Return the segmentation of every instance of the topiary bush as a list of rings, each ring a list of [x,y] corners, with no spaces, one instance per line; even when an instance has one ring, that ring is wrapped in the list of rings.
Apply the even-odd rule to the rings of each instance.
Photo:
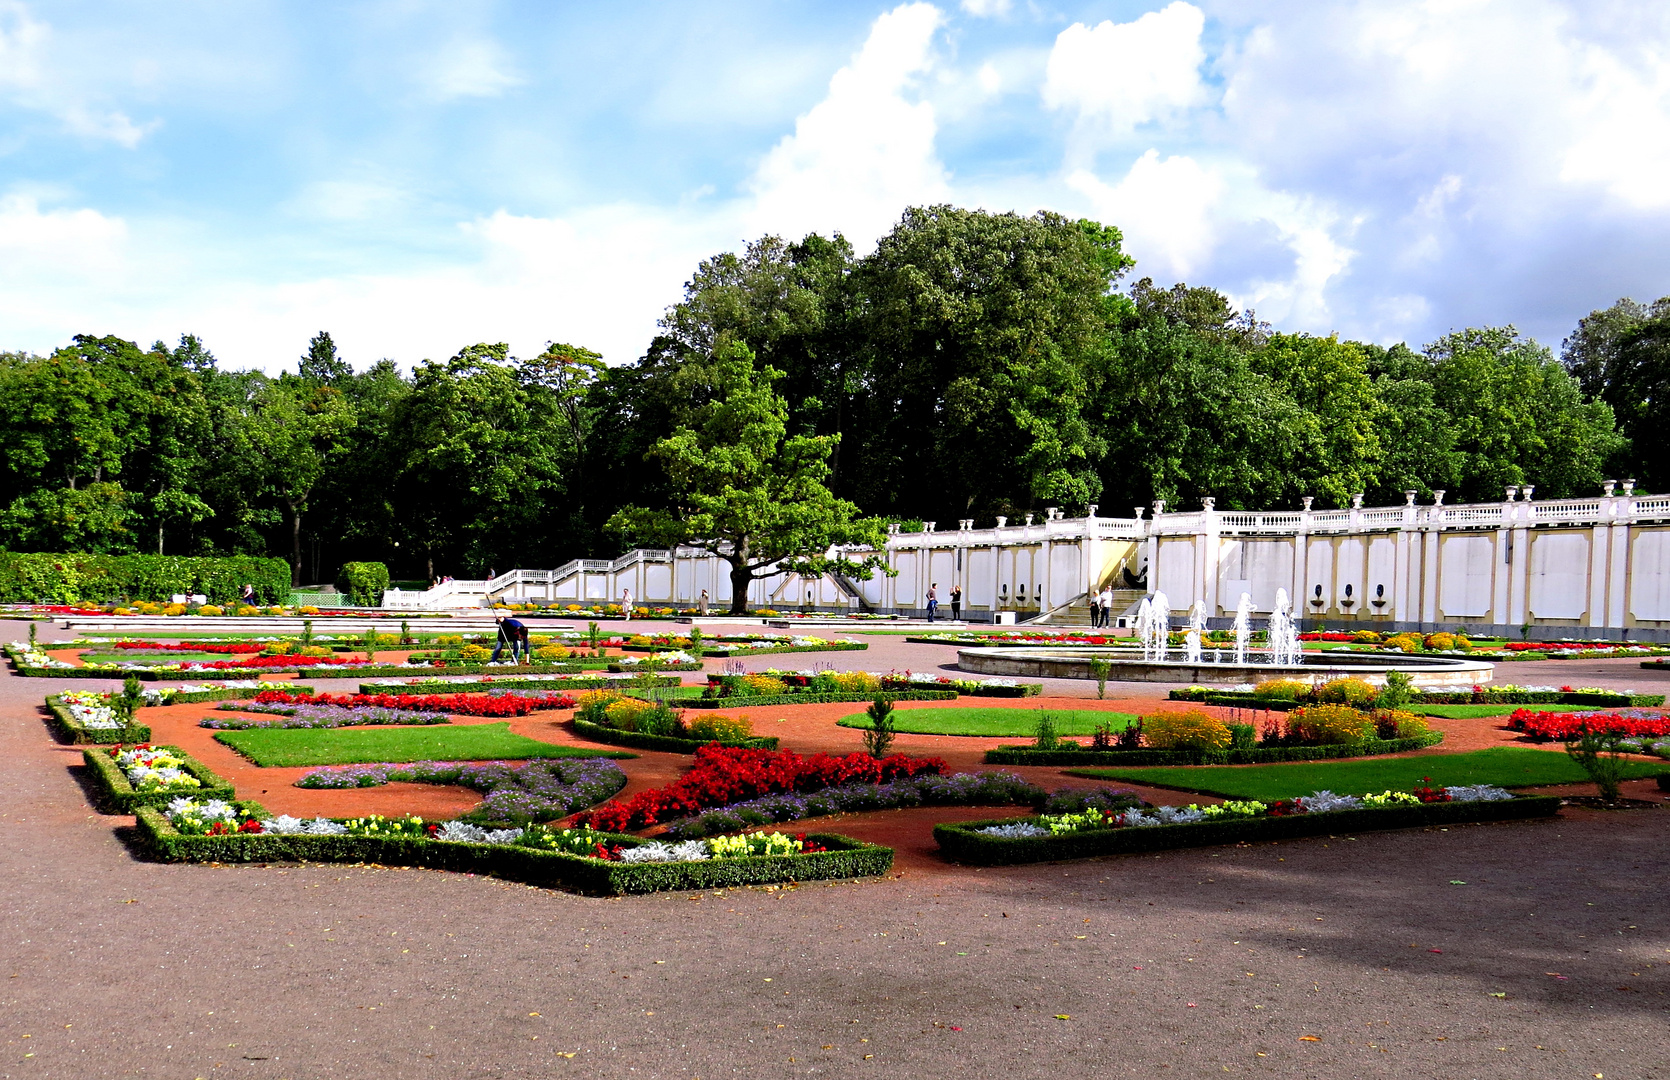
[[[378,606],[390,584],[389,572],[385,564],[378,562],[350,562],[342,564],[334,586],[345,598],[347,603],[358,606]]]
[[[706,741],[738,742],[753,736],[752,722],[747,719],[716,714],[701,716],[689,722],[687,726],[689,738]]]
[[[1285,700],[1297,700],[1308,694],[1312,688],[1309,683],[1293,679],[1269,679],[1257,684],[1254,690],[1255,696],[1262,699]]]
[[[1213,752],[1225,750],[1231,745],[1232,735],[1227,725],[1198,709],[1180,713],[1155,713],[1142,718],[1142,738],[1144,745],[1157,749],[1177,749]]]
[[[1332,680],[1319,687],[1316,696],[1318,701],[1325,704],[1346,704],[1360,709],[1367,707],[1374,699],[1377,692],[1375,687],[1362,678],[1354,677],[1347,677]]]

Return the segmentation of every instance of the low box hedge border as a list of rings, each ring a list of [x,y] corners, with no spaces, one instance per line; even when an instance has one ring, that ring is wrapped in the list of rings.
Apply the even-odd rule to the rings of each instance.
[[[619,895],[713,889],[825,879],[871,877],[885,874],[892,866],[894,850],[831,833],[808,834],[808,838],[830,848],[829,852],[671,863],[624,863],[511,846],[398,838],[240,834],[189,836],[177,832],[160,809],[145,806],[136,813],[138,827],[154,854],[163,861],[239,863],[258,862],[344,862],[410,866],[469,873],[595,895]],[[644,842],[635,836],[609,836],[612,841],[634,845]]]
[[[1022,746],[1007,746],[985,751],[985,764],[1056,766],[1060,765],[1171,766],[1262,764],[1324,760],[1404,753],[1440,744],[1445,736],[1442,732],[1430,732],[1423,736],[1385,740],[1377,739],[1352,744],[1236,749],[1217,752],[1146,749],[1130,750],[1038,750]]]
[[[703,670],[703,665],[699,662],[692,661],[687,663],[656,663],[653,669],[658,672],[680,672],[699,671]],[[612,662],[607,665],[607,670],[612,673],[638,672],[644,670],[644,665],[640,664],[632,665],[623,665],[617,662]]]
[[[884,691],[879,693],[857,694],[798,694],[679,699],[676,704],[681,708],[716,709],[811,704],[871,702],[880,697],[892,702],[915,700],[954,700],[960,695],[955,691],[908,691],[898,692]]]
[[[190,704],[234,700],[249,700],[264,692],[276,689],[295,694],[315,694],[315,687],[287,681],[267,684],[257,687],[239,687],[184,693],[176,691],[166,703],[167,705]]]
[[[134,721],[118,729],[90,729],[83,726],[70,712],[57,695],[52,695],[44,699],[51,726],[73,744],[111,744],[147,742],[151,737],[150,726]]]
[[[561,681],[494,678],[491,683],[477,684],[461,684],[438,682],[397,683],[370,682],[362,683],[358,689],[361,694],[412,693],[469,693],[486,692],[497,689],[553,690],[632,689],[635,685],[618,679],[582,678]],[[662,688],[679,687],[682,681],[675,676],[657,676],[653,686]]]
[[[118,813],[133,813],[140,807],[165,805],[176,797],[187,796],[196,799],[234,799],[234,787],[195,758],[178,747],[166,746],[158,748],[168,750],[183,761],[185,770],[201,782],[201,787],[189,790],[137,791],[107,749],[89,747],[83,750],[84,759],[98,786],[104,805]]]
[[[1666,696],[1662,694],[1585,693],[1553,691],[1483,691],[1476,693],[1472,691],[1422,691],[1416,693],[1411,703],[1417,705],[1455,705],[1566,704],[1596,707],[1654,707],[1663,705]],[[1206,688],[1183,688],[1169,691],[1169,699],[1221,706],[1287,711],[1313,703],[1282,699],[1263,698],[1249,692],[1217,691]]]
[[[624,731],[598,724],[575,717],[573,721],[575,733],[581,737],[595,741],[648,750],[687,754],[693,754],[702,747],[710,744],[715,740],[702,740]],[[722,746],[774,750],[778,748],[779,738],[770,736],[757,736],[739,741],[721,741]]]
[[[805,652],[854,651],[866,651],[869,643],[859,642],[831,642],[823,645],[807,646],[787,645],[758,648],[746,647],[702,646],[699,653],[705,657],[720,658]],[[646,645],[624,644],[620,647],[623,652],[649,652],[666,651],[672,647],[664,644]]]
[[[1018,818],[937,824],[933,832],[942,854],[952,861],[976,865],[1003,865],[1150,852],[1191,847],[1263,842],[1323,835],[1336,835],[1386,829],[1412,828],[1554,816],[1562,803],[1558,796],[1520,796],[1510,800],[1491,802],[1453,802],[1349,810],[1277,817],[1245,818],[1167,825],[1087,830],[1055,836],[999,837],[978,833],[979,828],[1038,819]]]
[[[981,697],[1032,697],[1041,695],[1044,685],[1024,683],[1013,686],[978,684],[976,689],[960,690],[963,695]]]

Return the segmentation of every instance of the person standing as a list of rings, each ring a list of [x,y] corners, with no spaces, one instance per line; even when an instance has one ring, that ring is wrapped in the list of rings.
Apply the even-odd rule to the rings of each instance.
[[[927,593],[926,603],[927,613],[927,620],[930,624],[935,621],[935,614],[938,608],[937,589],[937,583],[931,583],[930,588]]]
[[[1101,610],[1101,624],[1104,629],[1111,627],[1111,610],[1113,602],[1113,592],[1111,584],[1105,586],[1099,597]]]
[[[623,590],[621,605],[623,617],[627,619],[632,619],[634,610],[633,605],[633,597],[630,589]]]
[[[953,621],[961,621],[962,589],[960,584],[954,584],[951,589],[950,594],[950,601],[952,617]]]
[[[703,589],[700,593],[698,604],[698,611],[700,616],[704,618],[708,616],[709,612],[709,590]]]
[[[1102,626],[1103,614],[1100,593],[1092,591],[1089,595],[1089,610],[1092,630]]]
[[[255,595],[252,584],[247,583],[242,586],[240,597],[240,602],[245,606],[254,606],[255,602]]]

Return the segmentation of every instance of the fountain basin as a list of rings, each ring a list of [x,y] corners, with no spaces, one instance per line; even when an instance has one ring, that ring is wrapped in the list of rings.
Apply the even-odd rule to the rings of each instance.
[[[1174,659],[1158,660],[1133,657],[1129,649],[1085,647],[1036,650],[1010,648],[959,649],[957,666],[964,671],[1003,676],[1093,679],[1092,660],[1107,660],[1110,666],[1109,681],[1163,682],[1196,685],[1232,685],[1286,677],[1311,682],[1351,676],[1382,686],[1389,671],[1405,672],[1416,687],[1452,689],[1488,684],[1494,680],[1494,664],[1451,657],[1346,653],[1304,654],[1300,663],[1287,665],[1254,662],[1242,663]]]

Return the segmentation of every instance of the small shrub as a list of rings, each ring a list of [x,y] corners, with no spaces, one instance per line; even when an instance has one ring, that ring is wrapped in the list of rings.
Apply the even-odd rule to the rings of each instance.
[[[1427,735],[1431,731],[1430,726],[1426,720],[1412,713],[1401,710],[1390,710],[1377,713],[1374,718],[1377,737],[1384,739],[1396,739],[1415,738]]]
[[[1381,635],[1374,630],[1360,630],[1355,632],[1352,639],[1354,643],[1365,644],[1374,644],[1379,643],[1382,639]]]
[[[1111,750],[1114,746],[1114,736],[1110,724],[1103,722],[1096,725],[1092,735],[1091,748],[1095,750]]]
[[[1143,745],[1143,720],[1140,716],[1131,721],[1114,738],[1114,747],[1119,750],[1137,750]]]
[[[1231,732],[1226,724],[1200,710],[1177,713],[1169,712],[1152,714],[1142,719],[1141,733],[1144,744],[1154,749],[1175,749],[1214,752],[1228,748],[1231,742]]]
[[[893,703],[883,696],[878,695],[866,710],[872,725],[862,733],[865,748],[871,757],[878,759],[885,758],[889,753],[895,736]]]
[[[267,655],[286,655],[292,652],[294,644],[288,641],[275,641],[267,644],[263,652]]]
[[[1273,700],[1297,700],[1309,693],[1312,689],[1309,683],[1294,679],[1269,679],[1255,685],[1254,694],[1259,698]]]
[[[778,696],[787,693],[787,685],[783,680],[773,676],[752,674],[743,676],[741,681],[748,689],[749,696]]]
[[[1034,748],[1040,750],[1054,750],[1060,748],[1061,744],[1052,714],[1046,710],[1039,710],[1035,729]]]
[[[569,657],[571,651],[564,645],[545,645],[535,649],[534,654],[535,658],[544,661],[556,661],[565,659]]]
[[[607,724],[605,713],[608,706],[623,697],[618,691],[605,689],[580,692],[577,701],[576,718],[599,724]]]
[[[444,634],[436,637],[434,642],[439,646],[462,646],[464,642],[463,636],[459,634]]]
[[[1097,682],[1097,699],[1105,699],[1106,686],[1111,669],[1111,664],[1107,659],[1097,658],[1090,661],[1090,669]]]
[[[1454,635],[1454,648],[1458,651],[1471,651],[1472,645],[1470,639],[1460,634]]]
[[[164,615],[171,616],[178,616],[185,615],[188,610],[187,605],[181,604],[171,604],[162,610]]]
[[[463,647],[460,653],[460,661],[467,664],[485,663],[491,658],[492,652],[484,645],[470,644]]]
[[[304,615],[315,615],[320,614],[320,609],[312,605],[304,605],[297,609],[299,614]]]
[[[1232,723],[1227,725],[1231,735],[1231,749],[1253,749],[1256,744],[1256,731],[1253,725]]]
[[[1425,637],[1423,643],[1424,649],[1438,651],[1446,651],[1454,649],[1456,641],[1455,635],[1444,632],[1436,632]]]
[[[1288,717],[1289,736],[1304,745],[1350,744],[1364,741],[1375,729],[1373,718],[1361,710],[1344,704],[1323,704],[1294,710]]]
[[[1317,691],[1317,700],[1326,704],[1344,704],[1359,708],[1367,707],[1375,698],[1376,689],[1364,679],[1356,677],[1346,677],[1325,682]]]
[[[222,608],[216,605],[210,604],[205,604],[199,608],[197,614],[204,616],[219,616],[224,613]]]
[[[323,646],[303,646],[295,650],[295,655],[313,658],[331,657],[334,654],[330,648]]]
[[[704,741],[738,742],[753,736],[752,722],[747,719],[716,714],[701,716],[687,723],[689,737]]]
[[[881,687],[879,678],[871,673],[859,671],[829,673],[832,677],[835,689],[844,694],[872,694],[878,692]]]
[[[1620,784],[1625,764],[1624,755],[1627,751],[1621,746],[1625,737],[1621,732],[1594,729],[1584,724],[1574,736],[1565,740],[1565,750],[1599,788],[1602,799],[1610,803],[1618,802],[1620,795]]]
[[[640,717],[652,709],[651,703],[635,698],[626,698],[622,697],[608,704],[604,710],[604,722],[607,726],[624,731],[638,731]]]
[[[1411,677],[1403,671],[1392,671],[1387,674],[1384,685],[1375,697],[1375,707],[1383,709],[1397,709],[1409,703],[1413,697],[1413,686]]]
[[[259,608],[243,605],[236,608],[236,614],[241,617],[258,616],[262,613]]]

